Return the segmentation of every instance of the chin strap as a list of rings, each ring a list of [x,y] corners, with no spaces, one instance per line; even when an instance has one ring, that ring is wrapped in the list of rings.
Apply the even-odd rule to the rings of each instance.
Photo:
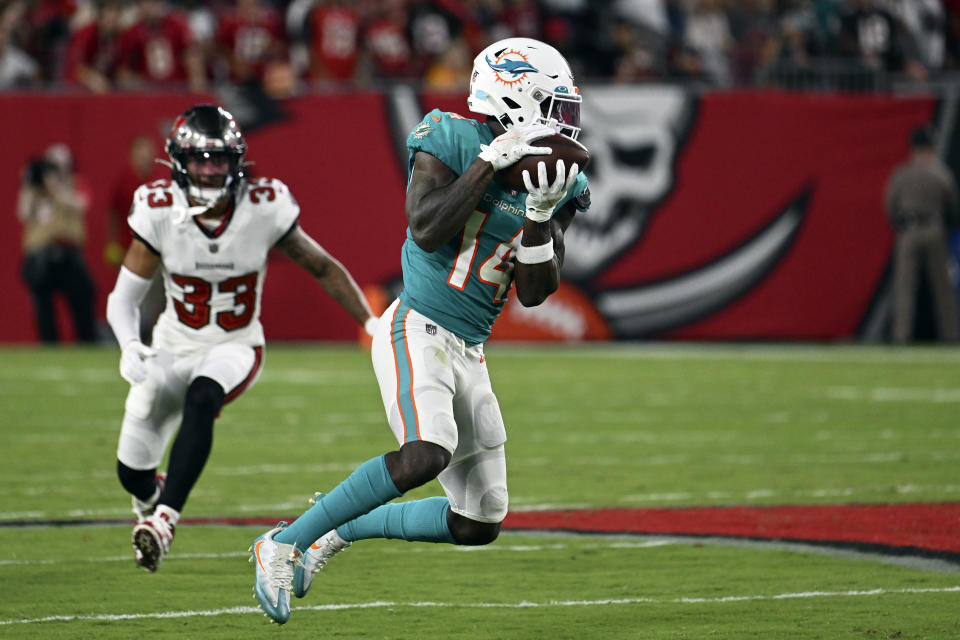
[[[226,187],[217,190],[220,196],[211,202],[209,198],[202,198],[209,201],[205,204],[183,207],[179,208],[174,219],[177,224],[182,223],[215,207],[225,198],[229,197],[229,191]],[[203,194],[194,194],[190,192],[195,189],[203,192],[202,188],[191,186],[187,190],[188,198],[192,198],[195,201],[200,201]]]
[[[174,222],[178,224],[185,222],[191,218],[201,214],[216,206],[223,198],[229,197],[231,190],[231,185],[236,177],[228,175],[225,185],[219,189],[221,192],[220,197],[207,205],[203,205],[182,207],[175,207]],[[173,163],[165,159],[155,157],[154,162],[168,167],[173,171],[182,171],[182,169],[177,169]],[[202,187],[191,185],[186,188],[188,198],[197,196],[190,193],[191,189],[196,189],[203,191]],[[254,164],[254,162],[244,161],[241,166],[245,168]],[[212,190],[216,188],[209,188]]]
[[[174,217],[174,222],[178,224],[182,223],[190,219],[207,211],[211,207],[203,206],[192,206],[188,207],[180,207],[175,209],[176,213]]]

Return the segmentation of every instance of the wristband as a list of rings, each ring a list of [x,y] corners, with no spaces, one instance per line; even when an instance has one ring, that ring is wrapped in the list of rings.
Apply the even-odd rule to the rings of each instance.
[[[553,239],[551,238],[549,242],[541,245],[533,246],[526,246],[520,245],[517,251],[517,261],[524,264],[538,264],[552,260],[554,256]]]
[[[552,207],[551,209],[543,210],[531,207],[527,207],[525,214],[526,219],[530,220],[537,223],[541,223],[546,222],[551,219],[553,212]]]
[[[364,330],[368,335],[372,337],[376,330],[378,323],[379,319],[375,316],[370,316],[366,321],[363,326]]]

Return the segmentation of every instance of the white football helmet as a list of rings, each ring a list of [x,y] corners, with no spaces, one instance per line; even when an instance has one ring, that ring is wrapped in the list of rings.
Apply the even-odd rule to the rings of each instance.
[[[508,38],[490,45],[475,58],[471,77],[468,107],[472,112],[495,117],[505,128],[539,122],[553,127],[560,133],[574,139],[578,138],[581,99],[568,63],[556,49],[545,43],[529,38]]]

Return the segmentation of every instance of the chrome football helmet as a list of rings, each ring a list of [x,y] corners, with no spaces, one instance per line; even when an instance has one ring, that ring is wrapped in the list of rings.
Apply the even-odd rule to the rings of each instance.
[[[471,77],[468,107],[472,112],[495,117],[505,128],[538,122],[553,127],[560,133],[574,139],[578,138],[581,99],[568,63],[556,49],[545,43],[529,38],[508,38],[487,46],[475,59]]]
[[[190,108],[176,119],[165,143],[165,150],[169,157],[173,181],[181,187],[196,204],[206,207],[212,207],[224,198],[234,194],[240,188],[244,176],[245,156],[247,145],[236,121],[229,112],[215,105],[201,104]],[[202,175],[190,173],[188,163],[191,158],[203,161],[220,158],[224,160],[225,172],[214,175]]]

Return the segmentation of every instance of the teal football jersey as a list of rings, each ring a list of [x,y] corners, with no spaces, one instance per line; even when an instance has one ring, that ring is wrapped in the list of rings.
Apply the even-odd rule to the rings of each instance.
[[[513,262],[509,259],[519,244],[519,237],[524,223],[526,194],[503,188],[495,181],[491,181],[462,230],[435,252],[425,252],[413,241],[409,228],[402,249],[403,290],[400,295],[402,301],[473,345],[485,341],[496,318],[502,310],[513,282]],[[415,154],[421,151],[435,156],[459,176],[476,160],[481,144],[489,144],[495,136],[486,124],[455,114],[434,109],[410,133],[406,142],[409,154],[408,178],[413,169]],[[557,208],[587,189],[587,178],[581,173]]]

